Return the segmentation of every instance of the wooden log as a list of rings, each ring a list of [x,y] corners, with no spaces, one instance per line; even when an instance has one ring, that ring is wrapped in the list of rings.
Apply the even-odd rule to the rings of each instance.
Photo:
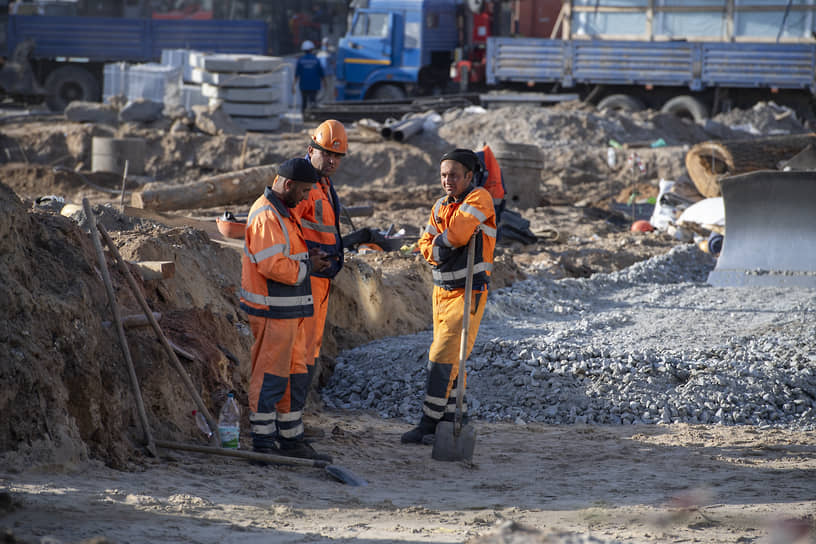
[[[145,185],[143,190],[132,194],[132,206],[139,208],[157,210],[171,210],[214,207],[228,204],[252,202],[261,195],[266,186],[271,185],[277,173],[277,165],[265,165],[209,177],[195,183],[179,185],[168,185],[164,183],[150,183]]]
[[[129,262],[138,268],[141,276],[144,280],[166,279],[173,278],[175,271],[175,263],[172,261],[140,261],[136,262]]]
[[[748,140],[708,141],[697,144],[688,151],[685,158],[686,167],[690,178],[701,195],[708,198],[720,196],[720,180],[726,177],[758,170],[776,170],[778,162],[791,158],[809,145],[816,143],[816,134],[787,135]]]

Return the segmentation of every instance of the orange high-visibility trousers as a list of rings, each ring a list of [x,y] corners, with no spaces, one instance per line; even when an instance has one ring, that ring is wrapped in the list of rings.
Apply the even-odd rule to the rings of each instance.
[[[251,370],[249,394],[253,442],[257,446],[269,445],[269,441],[277,435],[287,439],[299,439],[303,433],[302,416],[308,385],[308,370],[305,364],[306,332],[303,318],[283,319],[271,319],[249,315],[249,322],[255,340],[251,352]]]
[[[456,398],[455,390],[459,367],[459,360],[465,296],[464,289],[447,290],[435,285],[433,292],[433,323],[434,337],[429,350],[429,367],[423,413],[430,418],[436,420],[444,419],[449,420],[454,417]],[[470,355],[477,336],[481,320],[483,316],[487,298],[487,290],[473,291],[471,301],[471,314],[469,318],[466,357]],[[466,372],[463,376],[466,382],[467,377]]]
[[[329,294],[331,285],[331,280],[326,278],[310,276],[314,308],[314,312],[313,316],[305,318],[306,338],[306,350],[307,364],[314,364],[314,360],[318,358],[321,349],[328,307]],[[313,355],[309,361],[310,355]]]

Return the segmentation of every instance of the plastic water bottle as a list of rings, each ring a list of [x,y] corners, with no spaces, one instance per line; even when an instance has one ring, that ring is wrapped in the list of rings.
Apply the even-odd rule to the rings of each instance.
[[[240,409],[232,393],[230,393],[222,407],[219,417],[218,428],[221,439],[222,447],[232,449],[238,449],[239,445],[240,421]]]
[[[212,432],[206,419],[203,414],[197,411],[198,410],[193,410],[192,413],[195,419],[197,425],[200,430],[209,438],[212,436]]]

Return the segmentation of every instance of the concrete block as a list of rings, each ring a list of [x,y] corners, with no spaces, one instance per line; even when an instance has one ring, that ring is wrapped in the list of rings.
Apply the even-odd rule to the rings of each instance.
[[[209,72],[200,68],[192,68],[192,82],[201,84],[208,83],[215,86],[248,88],[273,86],[279,83],[282,76],[277,72],[270,72],[254,74],[224,73]]]
[[[278,57],[255,55],[227,54],[209,54],[198,52],[192,52],[189,58],[189,62],[192,67],[202,69],[209,72],[224,73],[261,73],[273,71],[277,69],[285,62],[282,58]]]
[[[266,104],[254,103],[240,103],[224,101],[222,102],[218,99],[210,99],[210,106],[213,107],[217,106],[219,102],[222,109],[227,113],[232,116],[259,117],[265,117],[282,113],[287,110],[286,106],[278,103],[270,103]]]
[[[202,85],[190,84],[186,83],[182,85],[181,92],[181,105],[184,106],[187,111],[192,111],[192,107],[196,105],[208,105],[209,101],[207,97],[202,94]]]

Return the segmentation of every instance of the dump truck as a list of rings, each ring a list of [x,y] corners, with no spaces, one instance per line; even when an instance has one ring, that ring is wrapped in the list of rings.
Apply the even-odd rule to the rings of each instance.
[[[803,111],[811,111],[816,86],[816,43],[812,37],[816,20],[816,6],[783,0],[727,0],[717,1],[641,0],[564,0],[549,38],[527,37],[512,33],[519,23],[502,24],[498,2],[442,0],[369,0],[366,7],[356,7],[351,17],[352,24],[338,46],[336,92],[338,100],[388,99],[446,91],[504,91],[504,100],[548,101],[548,96],[576,97],[606,109],[635,110],[650,107],[699,120],[718,112],[771,99]],[[513,0],[515,5],[534,0]]]

